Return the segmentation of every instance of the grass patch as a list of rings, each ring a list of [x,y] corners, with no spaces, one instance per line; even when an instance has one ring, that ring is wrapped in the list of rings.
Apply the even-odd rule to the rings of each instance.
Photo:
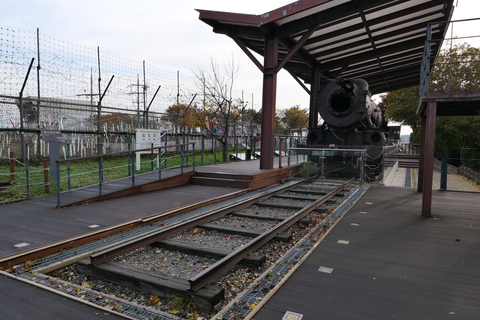
[[[320,174],[320,168],[317,164],[310,161],[303,163],[301,167],[299,169],[299,173],[302,178],[307,179],[315,176]]]
[[[87,159],[70,163],[70,189],[74,189],[88,186],[98,184],[99,178],[99,161],[96,159]],[[27,176],[25,167],[17,163],[15,167],[15,179],[11,181],[9,186],[4,188],[0,188],[0,203],[28,198],[27,191]],[[125,178],[131,175],[132,166],[127,156],[107,157],[103,159],[103,182]],[[30,162],[28,175],[29,185],[29,196],[34,197],[43,196],[48,194],[45,189],[43,162]],[[135,171],[135,175],[144,173],[151,172],[151,157],[149,154],[141,155],[141,170]],[[211,152],[204,152],[203,164],[210,164],[222,162],[222,153],[217,151],[216,156]],[[67,163],[63,163],[60,168],[61,186],[62,191],[68,190],[68,172]],[[163,164],[162,169],[177,167],[181,166],[181,157],[178,155],[169,155],[167,158],[167,167]],[[9,164],[5,163],[0,166],[0,181],[6,181],[10,180],[10,168]],[[190,154],[188,158],[184,156],[184,166],[192,167],[192,155]],[[49,187],[49,193],[57,193],[56,181],[52,181]],[[198,151],[195,156],[195,165],[200,165],[202,161],[200,153]],[[154,161],[154,171],[158,170],[156,161]],[[229,152],[229,154],[235,154],[235,152]]]

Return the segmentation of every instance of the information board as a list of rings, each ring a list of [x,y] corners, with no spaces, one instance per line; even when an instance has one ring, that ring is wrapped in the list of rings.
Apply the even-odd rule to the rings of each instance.
[[[64,143],[65,141],[62,134],[60,130],[43,130],[41,131],[45,142],[56,143]]]
[[[154,147],[156,147],[160,146],[161,142],[160,135],[161,137],[161,131],[157,130],[149,129],[137,129],[136,132],[136,149],[139,149],[150,148],[152,143],[154,143]]]
[[[142,149],[151,148],[153,143],[155,148],[161,146],[161,130],[145,129],[136,129],[136,140],[135,149]],[[140,171],[141,165],[141,154],[150,154],[152,151],[144,151],[140,152],[136,152],[136,169]],[[157,161],[157,168],[159,164],[159,157],[157,156],[156,163]],[[154,150],[154,153],[158,154],[158,150]]]

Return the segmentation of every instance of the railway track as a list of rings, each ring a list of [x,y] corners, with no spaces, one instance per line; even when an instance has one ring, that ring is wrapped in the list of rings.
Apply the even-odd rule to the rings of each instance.
[[[66,280],[73,281],[73,291],[97,290],[101,292],[104,287],[113,288],[107,295],[111,295],[113,290],[122,308],[132,302],[122,300],[118,292],[135,292],[145,294],[141,298],[146,306],[156,306],[163,310],[172,298],[191,302],[181,308],[197,310],[187,314],[211,314],[216,306],[226,305],[232,297],[265,271],[275,265],[278,256],[287,251],[313,228],[318,226],[321,233],[326,231],[329,214],[346,199],[345,194],[349,192],[350,180],[334,186],[323,183],[304,185],[300,182],[287,183],[225,204],[167,225],[159,222],[155,230],[89,255],[79,255],[77,263],[50,274],[68,288]],[[45,282],[45,276],[39,273],[52,270],[44,267],[29,270],[29,274],[35,274]],[[167,256],[172,265],[179,265],[180,272],[173,271],[172,267],[165,268]],[[248,280],[237,279],[239,272],[250,276]],[[184,265],[185,261],[195,261],[188,265]],[[32,279],[30,275],[24,277]]]

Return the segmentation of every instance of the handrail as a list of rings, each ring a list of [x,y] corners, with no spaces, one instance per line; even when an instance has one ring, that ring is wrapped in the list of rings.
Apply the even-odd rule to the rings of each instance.
[[[103,167],[103,161],[104,157],[108,157],[127,154],[132,155],[137,152],[149,151],[153,154],[154,149],[155,150],[164,148],[181,147],[181,174],[183,174],[185,148],[188,153],[188,148],[184,147],[189,145],[193,145],[192,152],[193,170],[195,170],[195,142],[188,143],[184,143],[173,145],[165,145],[161,146],[124,151],[111,153],[102,154],[102,145],[100,145],[99,154],[84,157],[70,158],[56,160],[57,182],[57,208],[61,207],[60,206],[61,200],[61,189],[60,168],[60,164],[67,162],[69,166],[71,161],[76,161],[88,159],[99,159],[99,166],[98,171],[99,175],[98,180],[99,191],[98,192],[100,197],[102,195],[103,175],[104,168]],[[135,187],[135,160],[133,156],[132,169],[132,187]],[[161,155],[159,150],[160,157],[160,164],[158,167],[158,180],[161,180]]]
[[[357,149],[337,148],[339,149],[331,148],[307,148],[302,147],[300,148],[296,147],[287,148],[288,150],[287,155],[288,153],[288,167],[290,167],[290,159],[292,150],[297,151],[307,151],[307,153],[303,153],[304,156],[309,154],[310,151],[312,156],[314,151],[321,151],[321,154],[316,154],[314,155],[320,157],[321,161],[320,165],[321,169],[321,176],[324,177],[324,172],[323,172],[325,156],[328,155],[326,152],[353,152],[361,154],[361,162],[359,166],[360,168],[359,177],[360,185],[363,185],[364,181],[364,175],[366,171],[367,163],[367,149]],[[298,158],[298,152],[297,155]],[[298,164],[298,159],[297,162]]]
[[[123,151],[113,153],[109,153],[93,155],[88,155],[90,156],[72,158],[62,159],[56,160],[57,163],[61,163],[65,162],[82,160],[96,158],[108,156],[114,156],[118,155],[135,153],[136,152],[149,151],[157,149],[166,148],[172,148],[186,145],[195,144],[195,142],[189,142],[191,143],[186,143],[171,145],[146,148]]]

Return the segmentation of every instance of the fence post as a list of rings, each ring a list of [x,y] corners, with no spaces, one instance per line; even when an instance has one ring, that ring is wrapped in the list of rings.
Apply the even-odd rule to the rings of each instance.
[[[12,181],[15,180],[15,155],[13,151],[11,151],[10,154],[10,170],[11,174],[10,178]]]
[[[158,152],[158,172],[159,174],[158,179],[161,180],[161,168],[162,166],[161,147],[159,147]]]
[[[167,157],[168,147],[167,149],[168,143],[168,133],[166,133],[165,136],[165,170],[167,167]]]
[[[31,198],[30,197],[30,191],[29,174],[29,156],[28,152],[29,152],[28,148],[28,144],[25,144],[25,150],[24,154],[25,156],[26,174],[27,195],[27,199]]]
[[[101,197],[102,193],[103,173],[103,156],[100,157],[99,160],[99,194]],[[103,154],[103,144],[99,144],[99,154],[101,155]]]
[[[155,144],[151,143],[151,171],[155,170],[154,169],[154,163],[153,165],[154,161],[154,145]]]
[[[217,143],[216,143],[217,141],[215,137],[213,135],[212,137],[214,144],[214,164],[216,164],[216,155],[217,151],[216,147]]]
[[[238,136],[235,136],[235,141],[234,139],[235,143],[236,159],[237,162],[238,160]]]
[[[135,176],[136,156],[135,157],[134,152],[131,152],[132,164],[131,170],[132,174],[132,187],[135,187]]]
[[[225,146],[226,158],[225,162],[228,162],[229,161],[228,154],[229,141],[228,136],[228,131],[227,134],[225,136]],[[222,163],[223,161],[223,150],[222,152]]]
[[[127,168],[128,166],[128,176],[132,175],[131,174],[131,158],[132,154],[129,152],[127,155],[128,163]],[[129,143],[127,148],[129,148],[126,150],[130,151],[130,143]]]
[[[68,160],[67,164],[67,172],[68,186],[68,190],[71,190],[71,184],[70,167],[70,163]],[[69,144],[67,144],[66,157],[68,159],[70,158],[70,149]]]
[[[189,139],[189,135],[186,135],[186,140],[184,135],[184,139],[183,143],[188,143],[185,146],[185,152],[186,160],[186,164],[188,167],[189,159],[189,152],[188,154],[189,148],[189,144],[188,146]]]
[[[291,161],[290,157],[291,155],[291,148],[293,146],[290,146],[290,147],[287,151],[287,163],[288,169],[290,169]]]
[[[44,181],[45,191],[48,195],[50,192],[49,178],[48,165],[48,161],[46,160],[45,159],[43,164],[44,170]]]
[[[57,188],[57,208],[61,207],[60,206],[60,194],[61,190],[60,179],[60,164],[57,159],[56,163],[57,175],[56,174]]]
[[[280,138],[279,143],[279,167],[280,169],[284,168],[282,166],[282,148],[283,138]]]
[[[193,143],[192,149],[193,149],[192,153],[192,157],[193,165],[192,164],[193,168],[193,171],[195,171],[195,143]]]
[[[181,174],[183,174],[184,158],[184,144],[182,144],[181,147]]]
[[[201,140],[201,165],[203,165],[204,157],[204,153],[205,141],[205,137],[202,133]]]
[[[441,163],[441,173],[440,190],[444,191],[447,190],[447,184],[448,164],[448,148],[444,148],[444,151]]]

